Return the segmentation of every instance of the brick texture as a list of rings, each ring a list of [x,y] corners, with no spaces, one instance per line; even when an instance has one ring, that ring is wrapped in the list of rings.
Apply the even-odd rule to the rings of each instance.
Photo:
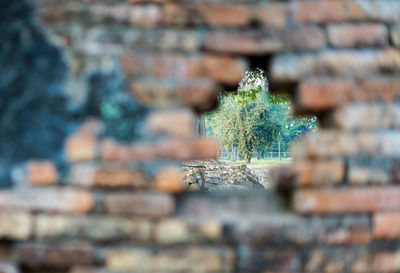
[[[224,0],[212,1],[190,0],[63,1],[45,0],[18,0],[0,4],[0,75],[0,273],[36,272],[111,273],[120,272],[167,273],[267,272],[271,273],[400,272],[400,133],[400,1],[394,0]],[[188,192],[183,180],[182,161],[217,159],[221,148],[217,142],[197,135],[194,121],[198,115],[217,109],[222,92],[235,90],[247,70],[261,67],[269,78],[269,93],[289,93],[294,115],[308,114],[318,118],[319,129],[296,140],[292,147],[292,164],[271,172],[271,188],[266,192]]]

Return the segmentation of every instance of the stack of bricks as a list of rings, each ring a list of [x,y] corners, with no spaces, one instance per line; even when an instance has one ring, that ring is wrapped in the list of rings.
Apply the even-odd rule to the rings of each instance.
[[[131,143],[121,143],[106,133],[111,125],[100,118],[89,117],[64,140],[62,164],[54,158],[32,160],[12,165],[9,173],[14,186],[0,190],[0,273],[29,272],[117,273],[122,272],[203,272],[399,272],[400,268],[398,261],[400,230],[400,164],[397,158],[400,153],[400,109],[397,102],[400,91],[400,2],[395,0],[291,0],[283,1],[233,0],[229,1],[173,0],[73,0],[69,1],[35,0],[41,25],[51,41],[59,47],[70,70],[64,86],[72,109],[79,109],[97,90],[90,77],[94,74],[114,73],[122,78],[123,89],[144,106],[143,115],[133,120],[141,134]],[[265,68],[271,83],[271,92],[290,92],[295,113],[317,115],[321,123],[319,131],[300,140],[293,147],[294,165],[277,174],[277,192],[267,193],[224,194],[186,193],[177,161],[216,158],[219,146],[214,141],[195,137],[194,114],[214,109],[220,90],[234,90],[247,68]],[[95,101],[110,115],[119,115],[119,107]],[[31,39],[28,33],[21,33],[21,41]]]

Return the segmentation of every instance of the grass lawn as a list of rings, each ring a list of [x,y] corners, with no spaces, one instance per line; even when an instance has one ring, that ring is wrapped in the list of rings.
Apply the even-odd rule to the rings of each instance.
[[[250,163],[246,165],[250,168],[269,168],[273,167],[284,166],[290,164],[292,160],[290,158],[288,159],[286,158],[281,160],[273,158],[274,159],[262,159],[260,160],[252,159]],[[246,164],[245,161],[240,161],[222,160],[218,160],[224,163],[237,165]]]

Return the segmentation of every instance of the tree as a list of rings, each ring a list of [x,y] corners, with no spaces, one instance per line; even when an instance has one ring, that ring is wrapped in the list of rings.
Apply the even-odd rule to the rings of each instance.
[[[280,122],[272,117],[270,104],[265,93],[258,93],[254,100],[249,100],[244,104],[234,96],[229,96],[222,98],[220,109],[211,117],[212,125],[211,126],[213,131],[220,140],[225,150],[232,151],[235,147],[238,151],[238,155],[249,163],[254,152],[261,149],[265,149],[277,136],[281,130],[281,126]]]
[[[218,110],[205,116],[206,125],[206,129],[209,135],[214,135],[219,139],[224,149],[233,153],[235,159],[237,153],[240,158],[245,159],[248,164],[254,153],[258,152],[263,155],[270,146],[274,146],[277,143],[282,144],[282,151],[287,151],[290,143],[293,139],[307,131],[312,130],[316,127],[316,118],[293,118],[290,114],[290,106],[286,97],[278,96],[273,96],[268,94],[268,83],[262,70],[258,69],[251,72],[247,72],[240,84],[237,93],[233,94],[227,94],[220,97],[220,106]]]

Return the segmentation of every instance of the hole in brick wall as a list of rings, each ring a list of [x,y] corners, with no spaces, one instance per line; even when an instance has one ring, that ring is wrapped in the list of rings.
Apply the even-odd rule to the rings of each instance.
[[[268,87],[268,71],[264,72],[258,65],[265,67],[269,66],[270,56],[265,57],[249,58],[251,65],[255,69],[247,72],[236,91],[232,91],[228,93],[222,93],[219,99],[220,104],[218,109],[204,115],[207,136],[217,139],[221,146],[218,160],[202,163],[185,163],[186,179],[189,184],[189,189],[195,190],[218,191],[243,191],[248,190],[257,191],[275,188],[270,174],[272,169],[279,166],[289,166],[291,162],[290,146],[293,141],[310,131],[317,130],[317,117],[293,117],[292,112],[292,106],[290,100],[279,91],[269,89],[284,86],[288,88],[293,88],[295,84],[276,84]]]

